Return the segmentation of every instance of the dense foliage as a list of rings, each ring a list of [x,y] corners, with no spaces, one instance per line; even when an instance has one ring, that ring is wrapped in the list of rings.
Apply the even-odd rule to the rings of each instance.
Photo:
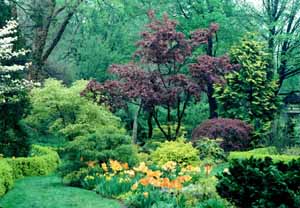
[[[56,143],[62,143],[59,141],[51,141],[51,139],[56,140],[60,140],[57,138],[62,138],[63,141],[71,141],[81,136],[86,136],[95,133],[97,129],[115,127],[121,127],[119,119],[113,115],[103,106],[98,106],[90,101],[80,96],[80,91],[84,89],[86,82],[84,81],[78,81],[70,87],[66,87],[59,81],[51,79],[45,81],[44,86],[35,88],[31,92],[30,100],[32,105],[31,114],[25,119],[25,123],[29,126],[31,130],[30,132],[37,142]],[[44,136],[47,139],[43,139]]]
[[[204,138],[217,139],[222,139],[221,146],[225,151],[238,150],[245,150],[251,147],[252,137],[251,139],[252,127],[241,120],[233,119],[224,119],[212,119],[205,121],[197,127],[194,130],[192,134],[192,140],[195,144],[199,140]]]
[[[183,139],[179,139],[175,141],[167,141],[161,144],[156,150],[152,152],[151,157],[152,160],[156,163],[160,165],[164,164],[169,161],[173,161],[183,166],[185,166],[189,164],[196,164],[200,162],[199,158],[199,154],[198,150],[193,147],[191,143],[186,143]]]
[[[272,208],[281,207],[287,207],[294,208],[299,207],[299,189],[300,183],[299,176],[300,160],[295,161],[295,160],[287,164],[281,163],[274,163],[271,158],[259,159],[251,158],[247,160],[233,160],[228,172],[218,176],[219,182],[217,186],[217,190],[221,196],[233,201],[238,207],[268,207]]]
[[[29,148],[29,143],[28,138],[22,126],[19,121],[23,118],[27,107],[28,109],[28,99],[27,97],[29,82],[23,79],[24,70],[28,67],[28,64],[23,63],[18,60],[19,57],[26,55],[27,51],[24,49],[15,49],[14,45],[17,40],[17,32],[18,22],[11,20],[2,28],[0,28],[0,133],[0,153],[1,153],[7,156],[22,156],[27,155]]]
[[[277,108],[277,98],[276,94],[278,86],[276,80],[271,77],[268,71],[271,55],[265,52],[265,47],[263,43],[249,39],[254,37],[249,37],[248,39],[244,39],[237,45],[233,46],[230,52],[231,60],[236,63],[240,64],[240,70],[230,73],[225,76],[226,81],[226,85],[215,85],[215,95],[221,108],[220,114],[225,117],[230,118],[240,119],[252,124],[254,128],[258,138],[265,138],[270,131],[271,126],[271,122],[274,118]]]

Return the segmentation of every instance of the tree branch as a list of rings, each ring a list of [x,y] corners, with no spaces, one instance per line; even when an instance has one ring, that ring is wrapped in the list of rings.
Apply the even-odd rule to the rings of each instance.
[[[58,31],[55,36],[52,42],[49,46],[48,48],[42,57],[42,60],[45,61],[46,61],[51,53],[58,43],[62,36],[70,20],[83,0],[78,0],[78,2],[74,8],[68,13],[64,20],[61,24]]]

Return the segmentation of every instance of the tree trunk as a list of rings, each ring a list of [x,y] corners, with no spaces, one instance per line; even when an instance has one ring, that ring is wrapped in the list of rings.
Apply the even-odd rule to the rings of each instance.
[[[141,104],[140,104],[136,112],[135,112],[133,125],[132,136],[132,143],[135,144],[137,143],[137,139],[138,127],[138,119],[141,109]]]
[[[219,117],[218,116],[217,111],[217,102],[215,98],[213,96],[214,91],[213,86],[210,82],[207,87],[207,95],[209,106],[209,114],[210,112],[209,117],[210,119],[215,118]]]
[[[152,121],[153,115],[153,111],[150,111],[148,117],[147,121],[148,125],[148,139],[151,139],[153,134],[153,125]]]
[[[209,106],[209,118],[216,118],[218,117],[217,110],[217,102],[215,98],[213,96],[214,91],[213,87],[213,83],[208,83],[207,86],[207,95]],[[213,41],[212,37],[210,37],[208,38],[207,49],[207,55],[212,56],[213,56]]]

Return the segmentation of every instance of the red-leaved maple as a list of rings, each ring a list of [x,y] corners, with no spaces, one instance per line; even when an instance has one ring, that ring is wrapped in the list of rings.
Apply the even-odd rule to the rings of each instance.
[[[113,108],[118,108],[124,105],[128,102],[132,102],[138,104],[145,111],[149,112],[150,122],[153,118],[156,124],[167,140],[175,139],[178,136],[187,105],[194,98],[198,99],[200,95],[207,87],[207,83],[220,81],[223,74],[232,69],[229,59],[225,56],[218,58],[207,56],[202,56],[198,58],[196,63],[191,64],[193,51],[200,46],[207,44],[209,38],[214,35],[218,28],[217,24],[212,24],[210,28],[206,29],[200,29],[193,32],[187,38],[183,33],[176,30],[177,23],[164,15],[162,20],[156,19],[152,10],[148,14],[151,23],[147,26],[147,30],[141,33],[141,39],[137,44],[138,48],[134,55],[134,62],[123,65],[112,65],[108,71],[117,77],[115,80],[110,80],[103,83],[99,83],[94,80],[90,81],[88,85],[82,94],[92,93],[95,100],[100,103],[107,103]],[[161,109],[165,109],[166,115],[166,119],[161,121],[160,117]],[[148,122],[149,128],[149,138],[152,134],[152,124]],[[176,124],[176,130],[172,132],[171,127]],[[163,128],[164,124],[168,128]]]

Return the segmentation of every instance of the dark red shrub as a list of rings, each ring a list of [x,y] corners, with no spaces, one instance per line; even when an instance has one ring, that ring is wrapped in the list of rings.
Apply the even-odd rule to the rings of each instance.
[[[224,139],[220,146],[226,151],[241,150],[245,150],[249,148],[251,144],[251,133],[253,129],[251,126],[240,120],[236,119],[231,119],[221,118],[219,119],[212,119],[205,121],[197,127],[194,130],[192,134],[192,139],[193,143],[197,143],[197,141],[204,137],[207,137],[213,139],[220,138]]]

